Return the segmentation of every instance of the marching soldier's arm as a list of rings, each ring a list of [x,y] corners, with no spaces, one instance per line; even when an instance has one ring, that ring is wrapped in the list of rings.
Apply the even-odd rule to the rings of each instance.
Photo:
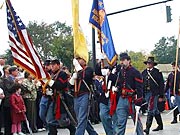
[[[94,74],[93,73],[93,69],[91,67],[87,67],[85,70],[85,75],[83,75],[83,71],[81,75],[84,76],[83,78],[86,83],[88,84],[92,84]]]
[[[67,90],[68,82],[68,76],[65,72],[61,71],[58,76],[56,80],[54,80],[54,84],[52,85],[52,89],[61,90],[65,90],[66,91]]]
[[[119,75],[110,73],[108,77],[108,79],[112,81],[112,82],[116,82],[116,80],[118,76]]]
[[[136,101],[135,101],[137,105],[141,105],[143,97],[143,81],[142,76],[138,70],[135,74],[135,79],[134,77],[135,81],[135,85],[136,89],[137,97]]]
[[[172,74],[169,74],[165,85],[165,94],[168,90],[169,88],[170,90],[170,85],[169,87],[170,81],[170,75]]]
[[[164,94],[164,81],[163,77],[162,72],[159,72],[159,96],[163,98]]]

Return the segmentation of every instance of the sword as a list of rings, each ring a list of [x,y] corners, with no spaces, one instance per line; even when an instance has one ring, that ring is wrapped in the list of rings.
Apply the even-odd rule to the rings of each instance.
[[[28,130],[30,134],[31,135],[33,135],[32,131],[29,125],[29,122],[25,114],[23,115],[25,115],[25,119]]]
[[[63,99],[61,94],[59,94],[62,102],[66,110],[68,115],[69,115],[69,117],[72,121],[75,126],[77,126],[77,122],[76,121],[69,110],[68,106],[66,104]]]
[[[178,106],[175,106],[177,107],[173,107],[175,108],[173,109],[168,113],[165,115],[168,115],[172,113],[176,108],[178,108]]]
[[[135,106],[136,113],[135,118],[135,123],[133,135],[136,135],[136,131],[137,127],[138,118],[140,107],[141,106]]]
[[[149,103],[146,102],[142,104],[141,107]]]

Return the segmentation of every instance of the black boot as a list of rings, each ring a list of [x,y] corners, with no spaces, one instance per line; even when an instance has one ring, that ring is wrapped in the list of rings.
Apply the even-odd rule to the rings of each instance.
[[[148,114],[146,124],[146,129],[143,131],[148,135],[149,135],[149,131],[152,124],[153,118],[153,116]]]
[[[48,135],[57,135],[57,127],[52,125],[49,125],[48,128],[49,128],[49,132]]]
[[[70,133],[70,135],[75,135],[76,129],[77,128],[73,125],[71,123],[70,125],[66,127],[69,129]]]
[[[160,114],[156,115],[155,114],[155,118],[157,122],[158,125],[159,126],[151,131],[156,131],[163,130],[163,126],[162,119]]]
[[[172,122],[170,123],[173,124],[177,123],[177,116],[179,113],[178,108],[176,108],[173,113],[173,117],[174,117]]]

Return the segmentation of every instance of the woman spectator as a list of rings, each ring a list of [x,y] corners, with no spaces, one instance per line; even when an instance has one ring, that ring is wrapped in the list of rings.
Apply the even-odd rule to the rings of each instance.
[[[37,90],[36,85],[35,85],[37,81],[33,80],[33,76],[30,73],[26,72],[25,72],[24,76],[25,78],[22,83],[22,85],[26,88],[26,92],[23,95],[23,99],[24,97],[27,111],[27,119],[29,120],[30,126],[30,127],[34,133],[37,132],[36,119],[37,115],[36,110],[36,106]]]

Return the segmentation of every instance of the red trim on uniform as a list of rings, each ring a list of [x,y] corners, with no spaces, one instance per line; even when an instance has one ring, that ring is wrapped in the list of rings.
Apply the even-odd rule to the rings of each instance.
[[[56,120],[60,119],[61,115],[61,113],[59,112],[61,112],[60,108],[60,104],[61,100],[60,102],[60,96],[58,94],[56,101],[56,105],[55,114],[55,118]]]
[[[65,91],[69,91],[68,90],[67,86],[66,88],[64,88]]]
[[[153,110],[154,106],[154,98],[156,97],[152,96],[151,95],[149,103],[148,108],[150,111]]]
[[[69,80],[67,79],[63,80],[62,78],[57,79],[63,83],[65,83]]]
[[[144,98],[140,97],[142,98],[138,98],[134,101],[137,103],[138,102],[142,102],[142,99]]]
[[[117,99],[116,101],[117,93],[110,91],[110,109],[109,113],[111,116],[115,113],[117,105]]]
[[[143,80],[135,77],[135,80],[138,82],[143,83]]]

